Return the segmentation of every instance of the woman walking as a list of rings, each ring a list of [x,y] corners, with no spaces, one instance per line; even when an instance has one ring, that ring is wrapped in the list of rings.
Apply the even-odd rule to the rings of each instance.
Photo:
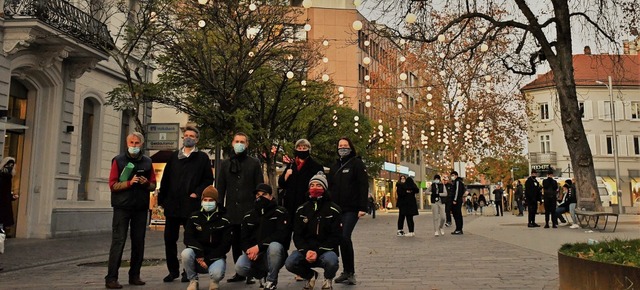
[[[396,185],[396,192],[398,197],[396,205],[399,209],[399,213],[397,225],[398,230],[397,232],[397,236],[406,236],[411,237],[415,236],[414,229],[414,223],[413,216],[418,215],[417,203],[416,200],[415,195],[419,190],[412,178],[402,175]],[[405,218],[407,222],[409,232],[405,235],[403,229]]]
[[[434,177],[434,181],[431,185],[431,198],[430,198],[432,206],[433,221],[435,233],[435,236],[444,235],[444,231],[443,228],[446,220],[445,211],[445,206],[447,199],[447,194],[446,187],[441,182],[440,175],[436,174]]]

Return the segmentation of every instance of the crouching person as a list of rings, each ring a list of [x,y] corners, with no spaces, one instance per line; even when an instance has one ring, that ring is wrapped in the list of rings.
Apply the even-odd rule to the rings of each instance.
[[[288,212],[285,208],[277,205],[275,200],[272,195],[272,187],[263,183],[258,185],[254,193],[256,198],[254,209],[248,212],[244,217],[241,226],[241,245],[243,252],[236,263],[235,270],[238,275],[260,279],[262,285],[262,279],[266,280],[261,288],[268,290],[276,289],[279,271],[284,265],[290,243],[291,232]]]
[[[185,225],[184,242],[187,248],[181,252],[182,263],[190,282],[187,290],[197,290],[199,285],[198,280],[198,273],[208,273],[210,277],[210,290],[219,289],[219,283],[224,277],[226,266],[226,256],[231,247],[232,236],[233,234],[230,227],[230,223],[225,216],[225,209],[221,206],[217,204],[218,194],[217,190],[212,186],[208,186],[202,193],[201,210],[192,213]]]
[[[339,264],[337,252],[339,244],[342,238],[341,215],[341,208],[331,201],[327,192],[328,184],[325,175],[319,171],[309,182],[309,194],[310,200],[306,202],[297,209],[294,222],[293,240],[297,250],[292,252],[285,263],[287,270],[306,279],[304,289],[314,289],[318,273],[311,268],[319,267],[324,269],[324,280],[321,289],[332,289],[332,281],[336,274]]]

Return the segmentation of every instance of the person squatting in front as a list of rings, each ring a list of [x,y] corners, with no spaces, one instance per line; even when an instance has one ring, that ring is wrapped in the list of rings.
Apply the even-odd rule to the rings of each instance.
[[[256,197],[255,204],[255,208],[247,213],[244,217],[241,226],[241,246],[244,251],[235,264],[235,270],[238,275],[266,280],[261,288],[268,290],[276,289],[279,271],[284,265],[290,243],[291,235],[289,215],[285,208],[277,205],[275,200],[272,195],[272,187],[263,183],[258,185],[254,192]]]
[[[322,284],[322,289],[333,289],[332,279],[334,278],[339,267],[338,254],[338,247],[342,239],[341,210],[339,206],[331,201],[328,191],[328,185],[326,177],[322,172],[318,172],[309,182],[309,195],[310,199],[297,209],[294,222],[293,239],[296,248],[286,260],[285,265],[287,270],[305,279],[304,289],[313,289],[319,273],[311,268],[319,267],[324,269],[324,280]]]
[[[236,233],[232,231],[230,222],[226,217],[226,212],[225,208],[217,203],[218,196],[218,192],[214,187],[210,185],[202,192],[201,207],[199,211],[193,212],[185,225],[184,240],[186,247],[181,253],[182,263],[190,282],[187,290],[197,290],[199,286],[198,277],[198,273],[208,273],[210,277],[210,281],[209,290],[215,290],[219,289],[219,283],[224,277],[226,269],[226,256],[231,247],[233,236]]]

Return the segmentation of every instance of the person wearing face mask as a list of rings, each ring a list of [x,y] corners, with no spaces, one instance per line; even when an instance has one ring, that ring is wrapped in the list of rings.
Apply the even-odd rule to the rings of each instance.
[[[189,283],[187,290],[197,290],[199,286],[198,273],[209,274],[210,278],[209,290],[218,290],[220,282],[224,277],[226,269],[226,256],[230,249],[234,233],[233,232],[229,221],[226,217],[226,209],[217,203],[218,196],[218,192],[215,187],[210,185],[203,190],[201,197],[201,208],[191,214],[185,225],[184,239],[184,243],[186,247],[181,253],[182,263],[185,270]]]
[[[336,283],[346,283],[350,285],[356,285],[355,270],[355,262],[353,244],[351,237],[352,233],[359,218],[366,214],[369,179],[364,163],[356,154],[355,148],[352,142],[348,138],[344,137],[338,140],[337,151],[339,157],[336,163],[331,168],[329,174],[329,186],[331,189],[331,197],[334,202],[342,208],[343,241],[340,246],[340,252],[342,257],[343,267],[343,272],[335,280]]]
[[[213,184],[213,174],[211,168],[211,164],[208,154],[201,151],[196,146],[199,139],[199,129],[187,125],[183,133],[183,147],[172,154],[164,169],[158,195],[158,204],[164,208],[165,222],[164,236],[166,260],[169,273],[162,281],[169,283],[180,276],[177,245],[181,226],[184,227],[187,220],[192,212],[196,211],[200,206],[200,196],[206,187]],[[189,282],[183,269],[181,282]]]
[[[247,154],[249,146],[249,138],[245,133],[239,132],[234,135],[231,145],[233,149],[229,158],[222,161],[219,172],[217,177],[216,184],[220,194],[218,202],[225,205],[229,212],[228,217],[231,223],[235,238],[232,243],[232,255],[235,263],[242,254],[241,235],[241,225],[244,215],[254,208],[255,202],[254,190],[259,183],[264,183],[263,171],[259,160]],[[251,277],[245,277],[237,273],[226,282],[235,282],[246,281],[247,285],[255,283]]]
[[[452,171],[450,175],[452,180],[451,189],[451,198],[453,219],[454,219],[456,226],[455,231],[450,234],[457,235],[463,235],[463,222],[462,211],[463,197],[466,190],[462,178],[457,175],[459,174],[455,171]]]
[[[342,229],[341,208],[333,202],[328,191],[328,183],[324,172],[320,171],[313,176],[308,185],[309,200],[303,204],[297,209],[294,222],[293,239],[296,250],[285,260],[285,268],[292,273],[301,276],[305,281],[304,289],[313,289],[319,273],[311,268],[322,267],[324,271],[324,278],[321,289],[332,289],[333,281],[339,267],[338,248],[341,242],[343,233]]]
[[[415,196],[419,191],[419,190],[412,178],[402,175],[396,185],[396,191],[398,198],[396,204],[399,210],[397,225],[397,236],[415,237],[414,228],[414,223],[413,216],[418,215],[417,202]],[[403,230],[404,222],[406,218],[409,232],[405,234]]]
[[[445,213],[445,204],[447,201],[447,197],[448,193],[443,183],[441,183],[441,179],[440,175],[436,174],[430,188],[431,190],[430,200],[432,205],[433,223],[434,224],[435,236],[445,235],[443,228],[446,220]]]
[[[142,134],[135,132],[128,135],[126,139],[128,148],[127,152],[120,154],[113,158],[109,178],[109,187],[111,191],[111,204],[113,208],[112,233],[112,240],[109,254],[108,267],[108,272],[105,278],[105,286],[109,289],[119,289],[123,287],[118,281],[118,273],[127,236],[130,226],[131,248],[131,263],[129,271],[129,285],[145,285],[146,283],[140,279],[140,271],[143,261],[148,209],[150,194],[156,187],[156,180],[151,159],[143,154],[141,150],[144,143],[144,138]]]
[[[265,280],[261,288],[268,290],[276,289],[278,280],[278,273],[283,266],[287,255],[287,250],[290,246],[291,232],[289,214],[285,208],[277,205],[272,193],[272,188],[268,184],[260,183],[255,190],[255,204],[254,209],[248,212],[244,217],[241,227],[243,253],[236,263],[235,268],[237,274],[247,277],[252,277]]]

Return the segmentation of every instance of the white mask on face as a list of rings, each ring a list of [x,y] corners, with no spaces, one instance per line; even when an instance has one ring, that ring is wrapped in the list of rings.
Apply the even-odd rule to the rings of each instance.
[[[216,207],[216,202],[214,201],[202,201],[201,205],[205,211],[210,212],[214,211]]]

